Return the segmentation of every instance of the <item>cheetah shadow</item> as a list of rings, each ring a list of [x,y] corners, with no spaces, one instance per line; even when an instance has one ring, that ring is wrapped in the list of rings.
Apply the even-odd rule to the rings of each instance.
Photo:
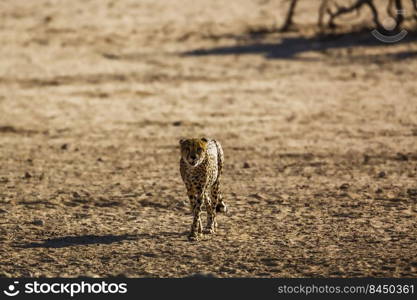
[[[144,233],[138,234],[109,235],[94,235],[72,236],[67,236],[56,238],[52,238],[44,240],[40,242],[32,242],[24,244],[16,245],[14,247],[21,248],[63,248],[75,246],[92,245],[108,245],[125,241],[134,241],[144,239],[155,239],[161,237],[181,238],[186,236],[189,232],[186,231],[182,232],[162,232],[155,234]]]
[[[88,245],[97,244],[111,244],[128,240],[136,240],[139,238],[137,235],[125,234],[123,235],[101,235],[103,236],[96,235],[68,236],[49,239],[39,242],[33,242],[21,245],[17,245],[17,247],[22,248],[62,248],[74,246]]]

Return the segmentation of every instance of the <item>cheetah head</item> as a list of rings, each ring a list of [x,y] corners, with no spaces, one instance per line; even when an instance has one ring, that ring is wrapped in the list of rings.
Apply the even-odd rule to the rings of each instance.
[[[180,139],[181,155],[182,159],[191,166],[195,167],[201,163],[204,159],[206,154],[208,139],[204,138],[199,138],[201,139],[196,138],[198,139]]]

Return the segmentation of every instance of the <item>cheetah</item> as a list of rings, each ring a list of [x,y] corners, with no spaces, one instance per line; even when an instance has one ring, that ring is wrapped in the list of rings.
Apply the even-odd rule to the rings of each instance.
[[[227,212],[227,207],[223,200],[220,190],[220,177],[222,173],[224,158],[222,147],[217,140],[204,138],[180,139],[181,156],[180,163],[180,170],[181,176],[186,188],[190,204],[190,208],[193,215],[193,220],[189,237],[190,240],[198,240],[202,232],[201,215],[203,205],[205,205],[207,213],[207,224],[203,233],[207,234],[211,234],[215,232],[217,227],[216,216],[216,212]]]

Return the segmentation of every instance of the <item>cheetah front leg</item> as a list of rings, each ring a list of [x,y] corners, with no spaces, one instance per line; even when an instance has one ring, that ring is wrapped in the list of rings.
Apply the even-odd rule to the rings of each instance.
[[[211,234],[215,232],[217,226],[216,217],[216,202],[211,199],[207,192],[205,196],[206,198],[206,203],[205,201],[206,206],[207,216],[207,223],[206,227],[204,231],[205,234]]]
[[[201,209],[203,201],[204,196],[203,195],[205,194],[200,194],[202,195],[197,196],[194,202],[192,209],[193,216],[193,220],[189,237],[190,240],[198,240],[199,236],[202,231],[202,227],[201,214],[202,210]]]
[[[197,202],[197,197],[195,196],[191,193],[188,194],[190,206],[190,210],[194,217],[194,212],[195,206]],[[202,226],[201,217],[197,227],[197,232],[200,233],[202,232]]]

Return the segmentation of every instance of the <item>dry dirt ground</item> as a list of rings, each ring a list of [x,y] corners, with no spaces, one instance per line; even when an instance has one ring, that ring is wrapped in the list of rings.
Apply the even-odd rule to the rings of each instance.
[[[0,276],[65,276],[183,277],[198,273],[208,273],[221,277],[417,277],[417,117],[417,44],[411,32],[402,43],[389,45],[376,41],[368,31],[352,35],[315,39],[307,29],[299,33],[262,35],[262,31],[277,25],[284,13],[279,1],[162,0],[122,1],[107,0],[39,1],[9,0],[0,4]],[[229,216],[219,215],[219,234],[198,242],[189,242],[186,236],[192,221],[178,168],[180,137],[203,136],[216,137],[223,145],[225,154],[224,195],[231,210]],[[315,21],[314,7],[301,7],[296,21],[309,25]]]

